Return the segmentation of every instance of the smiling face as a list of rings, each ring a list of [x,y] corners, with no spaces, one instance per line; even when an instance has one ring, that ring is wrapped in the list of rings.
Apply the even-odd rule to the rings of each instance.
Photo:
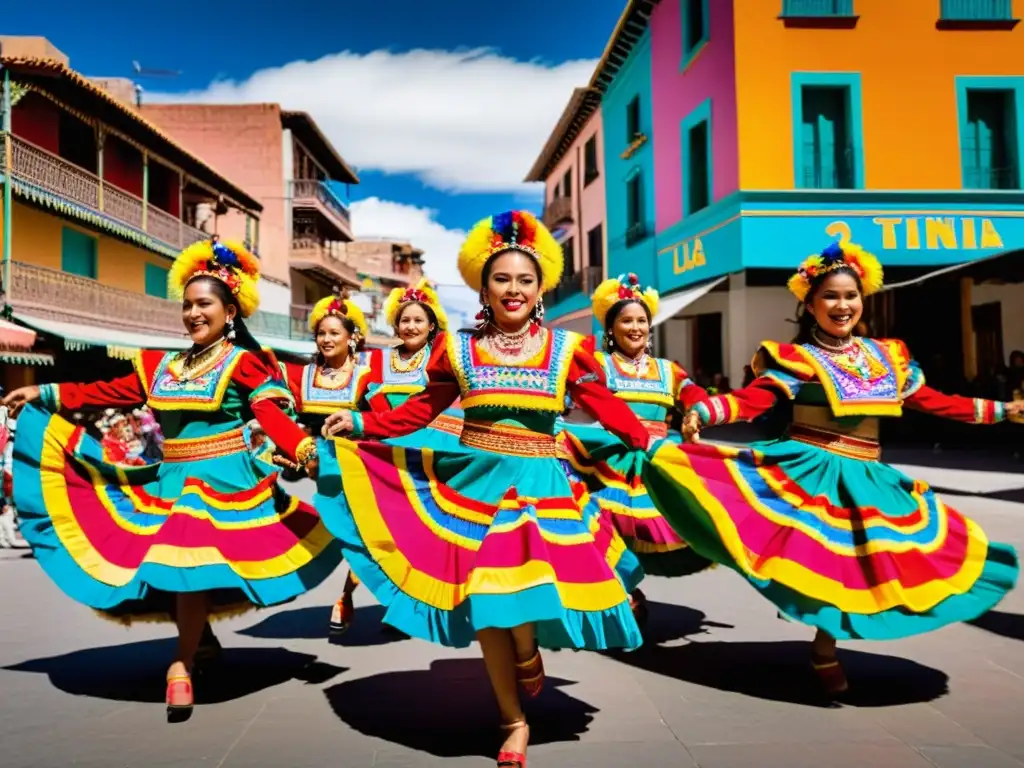
[[[484,291],[484,299],[494,312],[494,323],[505,332],[516,332],[528,322],[540,296],[539,268],[532,257],[519,251],[506,251],[495,257],[492,261]]]
[[[844,271],[838,271],[828,275],[817,288],[808,303],[807,309],[813,316],[820,330],[833,337],[842,339],[852,334],[863,314],[863,297],[857,281],[854,276]]]
[[[318,350],[322,355],[327,365],[333,368],[339,367],[346,360],[349,353],[349,341],[352,336],[345,326],[342,319],[336,315],[328,315],[321,320],[317,327],[316,342]]]
[[[223,295],[227,290],[218,290],[219,286],[210,279],[201,279],[194,280],[185,287],[182,303],[182,320],[192,341],[197,347],[204,348],[223,337],[228,320],[233,320],[237,314],[237,309],[234,304],[225,304]]]
[[[424,347],[429,339],[429,335],[435,328],[427,312],[422,305],[417,302],[413,302],[406,305],[399,313],[397,324],[397,334],[402,341],[407,352],[412,353],[417,352]]]
[[[634,358],[640,355],[647,346],[650,330],[650,325],[645,308],[635,301],[631,301],[623,307],[615,317],[612,327],[612,333],[616,348],[628,357]]]

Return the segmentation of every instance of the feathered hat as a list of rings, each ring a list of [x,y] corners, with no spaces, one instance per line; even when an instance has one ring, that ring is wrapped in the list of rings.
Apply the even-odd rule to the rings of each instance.
[[[360,308],[346,296],[328,296],[318,301],[314,306],[309,317],[309,329],[315,336],[320,322],[327,316],[336,316],[349,319],[355,324],[357,333],[363,338],[368,337],[368,325],[364,314]]]
[[[621,275],[617,278],[611,278],[604,281],[597,287],[592,297],[592,307],[594,315],[601,327],[605,326],[606,317],[613,307],[621,301],[638,301],[645,306],[652,317],[657,314],[659,299],[658,293],[652,286],[642,290],[637,275],[632,272],[627,275]]]
[[[384,317],[390,326],[395,327],[402,309],[409,303],[420,303],[430,308],[436,320],[439,331],[446,331],[448,326],[448,320],[437,294],[430,283],[426,278],[422,278],[418,283],[407,288],[395,288],[390,292],[383,305]]]
[[[226,285],[238,303],[243,318],[249,318],[258,308],[260,300],[258,285],[260,275],[259,260],[240,243],[233,241],[221,242],[215,235],[211,240],[197,242],[184,249],[175,260],[168,274],[168,286],[170,295],[177,300],[182,300],[187,283],[198,277],[205,276],[219,280]]]
[[[883,269],[877,258],[858,245],[848,242],[836,242],[829,245],[818,255],[812,255],[803,261],[796,272],[787,282],[787,287],[801,302],[805,302],[813,281],[826,273],[845,267],[851,269],[860,279],[864,296],[869,296],[879,291],[883,285]]]
[[[518,251],[528,254],[538,263],[541,277],[541,291],[546,292],[555,288],[560,281],[564,266],[564,258],[562,249],[545,225],[527,211],[509,211],[485,219],[477,223],[468,234],[458,255],[458,268],[466,284],[476,292],[482,289],[484,266],[493,255],[510,250]]]

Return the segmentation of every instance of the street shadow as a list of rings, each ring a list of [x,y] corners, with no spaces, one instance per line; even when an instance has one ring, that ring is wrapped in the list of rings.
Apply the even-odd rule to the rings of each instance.
[[[695,684],[763,699],[808,706],[831,707],[836,705],[824,693],[809,664],[809,643],[792,641],[772,642],[747,642],[697,641],[674,647],[646,645],[634,652],[618,656],[622,662],[641,669]],[[948,693],[948,676],[943,672],[907,659],[840,648],[838,656],[850,683],[850,690],[842,696],[841,703],[861,707],[883,707],[932,701]]]
[[[493,759],[502,741],[497,708],[482,659],[450,659],[431,662],[430,669],[390,672],[340,683],[324,690],[330,705],[340,719],[359,733],[440,757],[480,756]],[[525,702],[530,728],[530,746],[556,742],[577,741],[588,728],[597,709],[561,691],[574,682],[548,676],[540,697]]]
[[[968,623],[987,632],[1009,638],[1024,641],[1024,615],[993,610]]]
[[[705,612],[685,606],[648,600],[649,619],[643,633],[645,646],[649,644],[655,645],[670,642],[700,634],[705,634],[712,628],[733,629],[734,625],[707,620]]]
[[[386,610],[380,605],[357,607],[352,624],[346,632],[333,638],[329,633],[329,620],[332,606],[311,606],[276,612],[253,626],[237,631],[240,635],[264,639],[329,639],[332,644],[354,647],[379,646],[408,639],[392,631],[381,620]]]
[[[166,668],[175,651],[176,641],[167,639],[81,650],[57,656],[34,659],[3,668],[10,671],[46,674],[55,687],[69,694],[124,702],[159,703],[164,701]],[[195,695],[196,704],[224,703],[296,679],[316,686],[325,683],[348,669],[318,661],[316,656],[292,652],[283,648],[225,648],[221,658],[196,676]]]

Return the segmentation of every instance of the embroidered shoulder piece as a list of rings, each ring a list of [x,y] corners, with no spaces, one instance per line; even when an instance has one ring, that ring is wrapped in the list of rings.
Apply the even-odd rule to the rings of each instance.
[[[855,341],[856,348],[852,354],[831,354],[814,345],[807,344],[795,347],[814,372],[814,379],[823,386],[830,407],[835,416],[900,416],[902,412],[902,390],[907,379],[906,370],[894,356],[892,346],[870,339],[860,338]]]
[[[305,414],[329,414],[341,409],[356,410],[360,400],[366,391],[368,380],[372,372],[370,352],[360,352],[348,376],[332,381],[321,374],[318,366],[310,363],[304,367],[302,378],[300,411]]]
[[[642,376],[629,370],[612,354],[599,353],[595,357],[601,364],[605,374],[608,389],[625,402],[653,404],[670,409],[676,404],[673,389],[673,374],[671,361],[651,357],[646,371]]]
[[[571,362],[583,339],[581,335],[559,329],[548,329],[544,346],[533,358],[525,362],[505,363],[489,355],[480,347],[472,330],[449,334],[447,352],[461,389],[463,410],[474,407],[498,407],[561,413],[565,409],[567,380]]]
[[[245,351],[230,344],[225,344],[215,355],[194,369],[184,370],[182,364],[185,358],[185,352],[171,352],[160,354],[158,362],[153,366],[154,356],[144,352],[136,357],[136,370],[148,395],[147,403],[153,410],[168,411],[217,411],[221,406],[224,394],[231,382],[232,374]]]
[[[426,371],[432,348],[428,345],[410,359],[402,360],[397,348],[385,351],[383,360],[381,382],[369,385],[373,394],[414,394],[423,390],[429,381]]]

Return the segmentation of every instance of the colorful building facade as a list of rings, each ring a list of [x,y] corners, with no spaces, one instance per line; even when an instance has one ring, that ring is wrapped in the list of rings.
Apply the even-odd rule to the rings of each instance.
[[[1024,248],[1020,160],[1024,142],[1024,75],[1019,52],[1024,49],[1021,0],[926,0],[904,3],[874,0],[661,0],[629,3],[596,72],[605,136],[609,274],[628,267],[661,290],[664,310],[658,321],[663,352],[692,368],[725,373],[736,383],[760,339],[792,337],[795,302],[783,287],[788,269],[835,238],[850,238],[879,254],[893,283],[915,280],[927,272]],[[1024,348],[1024,310],[1014,287],[966,284],[946,287],[951,311],[916,342],[926,355],[954,349],[969,376],[994,362],[978,359],[979,349]],[[654,256],[648,262],[639,243],[628,249],[621,239],[638,218],[628,182],[634,172],[649,177]],[[882,315],[912,335],[921,300],[910,287],[886,293]],[[639,93],[646,148],[627,158],[616,141]]]
[[[257,249],[259,202],[141,116],[133,104],[108,85],[87,80],[69,67],[67,57],[42,38],[3,37],[0,73],[3,83],[0,167],[4,203],[0,208],[4,300],[17,322],[38,332],[31,355],[22,354],[2,367],[5,387],[34,380],[40,364],[61,366],[65,351],[98,349],[115,358],[127,357],[140,347],[186,347],[179,304],[167,300],[167,274],[173,257],[184,247],[215,232],[217,217],[233,208],[248,225],[251,247]]]
[[[562,245],[567,264],[561,283],[546,299],[546,320],[549,325],[588,334],[591,330],[589,295],[604,276],[607,245],[604,140],[598,94],[590,88],[578,88],[574,92],[551,136],[524,181],[544,183],[544,204],[542,219]]]

